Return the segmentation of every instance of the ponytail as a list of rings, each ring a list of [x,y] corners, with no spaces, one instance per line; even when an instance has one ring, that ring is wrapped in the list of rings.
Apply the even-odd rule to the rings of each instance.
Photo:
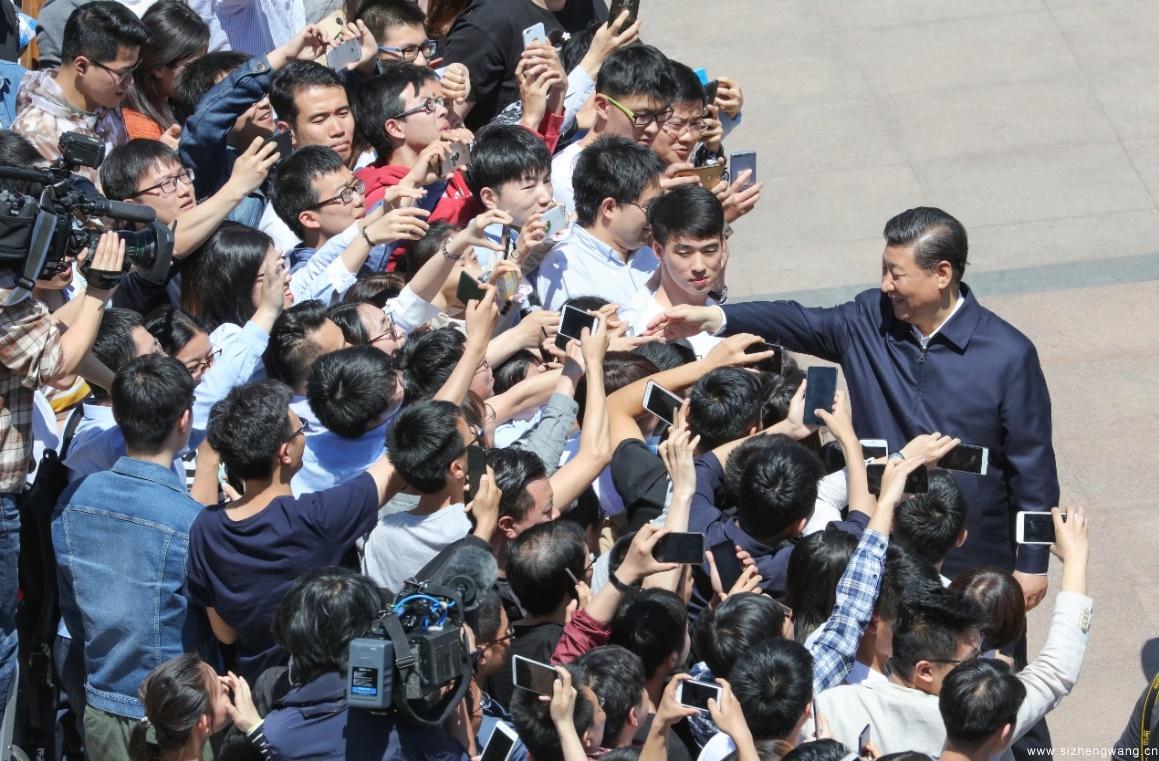
[[[211,711],[211,701],[206,678],[206,666],[197,656],[186,654],[161,664],[146,677],[139,690],[140,697],[146,716],[133,727],[130,737],[130,761],[159,761],[165,756],[181,749],[187,745],[200,718]]]
[[[147,719],[143,719],[135,723],[131,731],[129,742],[129,755],[130,761],[160,761],[160,751],[157,745],[149,741],[148,734],[149,724]]]

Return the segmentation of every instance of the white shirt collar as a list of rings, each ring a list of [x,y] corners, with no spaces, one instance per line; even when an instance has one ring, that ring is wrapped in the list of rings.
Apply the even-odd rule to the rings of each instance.
[[[966,294],[960,291],[958,297],[949,315],[927,336],[923,335],[916,325],[912,325],[915,334],[918,338],[923,348],[926,348],[930,340],[937,335],[961,308],[966,298]]]

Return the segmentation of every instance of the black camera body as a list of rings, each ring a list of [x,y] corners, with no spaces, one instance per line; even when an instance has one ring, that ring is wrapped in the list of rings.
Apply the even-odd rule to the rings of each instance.
[[[99,140],[68,131],[62,135],[59,145],[63,157],[46,169],[0,166],[0,177],[42,187],[38,198],[11,190],[0,190],[0,266],[17,271],[17,287],[30,292],[37,279],[48,278],[62,269],[67,258],[75,257],[87,247],[93,255],[103,229],[102,218],[145,224],[144,230],[117,232],[126,245],[124,272],[134,265],[144,278],[154,283],[164,283],[168,276],[173,250],[173,232],[156,220],[155,212],[147,206],[111,201],[101,196],[90,181],[73,173],[80,166],[97,168],[104,157],[104,146]],[[96,273],[105,287],[114,286],[121,273]],[[81,268],[86,277],[91,274],[91,255]]]

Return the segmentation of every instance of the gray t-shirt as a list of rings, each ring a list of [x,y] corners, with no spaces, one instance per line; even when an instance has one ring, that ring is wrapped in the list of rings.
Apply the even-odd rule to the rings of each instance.
[[[381,519],[368,538],[363,559],[363,572],[378,585],[396,593],[401,589],[405,581],[419,571],[442,550],[471,532],[472,526],[462,503],[446,506],[432,513],[421,515],[410,512],[401,512],[388,515]]]

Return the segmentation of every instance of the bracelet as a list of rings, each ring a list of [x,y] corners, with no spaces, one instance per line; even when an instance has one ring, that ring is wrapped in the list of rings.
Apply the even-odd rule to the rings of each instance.
[[[631,586],[625,583],[616,576],[614,572],[609,575],[609,583],[621,593],[626,594],[631,590]]]
[[[366,225],[360,227],[360,233],[362,237],[368,245],[373,249],[376,245],[369,237],[366,230]]]
[[[449,250],[449,240],[445,240],[440,251],[441,255],[447,260],[453,262],[458,261],[463,255],[463,253],[452,255]]]

